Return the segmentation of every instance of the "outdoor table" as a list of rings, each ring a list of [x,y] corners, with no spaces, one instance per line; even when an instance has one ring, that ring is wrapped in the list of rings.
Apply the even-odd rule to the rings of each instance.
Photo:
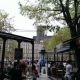
[[[34,76],[26,76],[26,79],[22,79],[25,80],[36,80],[36,77]]]
[[[58,69],[56,70],[57,76],[57,80],[58,80],[59,75],[61,79],[62,78],[64,73],[64,70],[60,69]]]

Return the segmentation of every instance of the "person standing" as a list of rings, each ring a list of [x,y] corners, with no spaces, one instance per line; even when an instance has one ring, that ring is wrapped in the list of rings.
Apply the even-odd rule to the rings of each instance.
[[[42,67],[41,62],[41,58],[39,59],[40,67],[40,74],[41,76],[41,71]]]
[[[38,78],[40,75],[40,63],[37,59],[36,69],[37,67],[38,73]]]
[[[67,63],[66,67],[66,71],[65,76],[64,76],[66,80],[72,80],[72,76],[71,78],[72,74],[72,60],[68,60]]]

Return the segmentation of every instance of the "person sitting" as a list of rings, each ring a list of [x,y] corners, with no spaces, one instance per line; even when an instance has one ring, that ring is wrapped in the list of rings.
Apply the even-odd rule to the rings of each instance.
[[[27,77],[23,74],[21,73],[25,70],[26,66],[25,64],[21,63],[20,63],[14,71],[13,74],[12,80],[21,80],[25,77]]]
[[[59,67],[57,62],[55,65],[55,68],[58,68]]]
[[[34,74],[38,77],[38,70],[37,70],[35,65],[33,65],[33,70]]]
[[[18,64],[17,62],[14,62],[14,67],[12,68],[11,69],[8,73],[9,76],[11,76],[11,80],[13,79],[13,73],[16,68]]]

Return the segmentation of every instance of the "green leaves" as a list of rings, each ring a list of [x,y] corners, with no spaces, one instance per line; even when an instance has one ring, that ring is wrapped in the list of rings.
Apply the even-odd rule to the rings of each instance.
[[[46,41],[46,39],[43,43],[43,44],[46,50],[51,50],[55,48],[57,44],[58,44],[62,42],[71,38],[69,28],[65,27],[66,28],[63,28],[58,31],[57,30],[57,34],[56,32],[51,39]]]
[[[9,57],[10,54],[13,58],[14,56],[15,47],[16,49],[18,44],[17,45],[17,41],[13,40],[7,40],[6,44],[7,46],[6,45],[6,50],[5,54],[6,52],[5,57]]]
[[[13,24],[12,26],[11,21],[12,19],[8,17],[10,15],[5,12],[0,10],[0,31],[9,32],[9,33],[15,30],[13,27]]]
[[[26,16],[27,15],[30,19],[34,19],[35,20],[34,24],[35,26],[39,26],[41,24],[45,24],[47,27],[47,25],[51,25],[52,21],[54,24],[54,21],[56,21],[63,25],[63,26],[67,24],[67,25],[70,29],[71,33],[71,36],[74,37],[78,35],[79,24],[80,22],[79,17],[80,19],[79,15],[80,17],[80,0],[34,0],[35,1],[33,2],[31,4],[30,2],[32,1],[28,0],[26,4],[24,5],[20,3],[19,5],[20,7],[21,14]],[[54,28],[54,25],[53,28],[55,29],[57,28]],[[34,3],[35,2],[36,1],[36,3]],[[51,29],[50,31],[52,31]],[[75,29],[72,29],[73,28]]]

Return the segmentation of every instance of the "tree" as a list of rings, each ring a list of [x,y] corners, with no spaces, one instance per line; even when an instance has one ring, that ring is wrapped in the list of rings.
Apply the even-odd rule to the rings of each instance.
[[[24,5],[23,5],[19,2],[21,13],[23,15],[29,15],[27,16],[31,19],[35,19],[37,23],[45,23],[46,25],[51,22],[51,21],[56,20],[59,22],[63,23],[64,25],[64,23],[69,27],[71,35],[72,38],[76,36],[80,35],[80,0],[34,0],[36,1],[34,5],[34,2],[30,3],[29,0],[26,1],[28,2]],[[79,69],[80,61],[80,50],[76,44],[75,43],[75,47],[74,48],[77,61],[77,65]],[[55,26],[53,26],[49,28],[53,29],[51,28],[55,29]]]
[[[30,1],[31,0],[26,0],[26,4],[24,5],[22,5],[19,1],[19,4],[21,12],[22,15],[26,15],[31,19],[35,19],[35,23],[39,24],[42,23],[48,24],[49,23],[54,20],[58,20],[57,21],[62,23],[63,25],[65,21],[65,25],[66,24],[66,22],[69,28],[70,28],[71,36],[74,37],[78,35],[80,35],[80,26],[79,28],[80,22],[80,0],[34,0],[35,2],[36,3]],[[52,26],[49,27],[52,29],[51,27],[53,27],[53,29],[56,27],[54,26],[55,27]]]
[[[9,14],[8,14],[4,11],[0,10],[0,31],[6,32],[10,33],[15,30],[12,23],[11,24],[12,18],[9,18]]]
[[[6,45],[6,52],[5,57],[9,57],[9,58],[14,57],[14,51],[16,47],[17,49],[17,45],[18,45],[16,41],[14,40],[7,40]],[[12,57],[10,57],[10,56],[11,56]]]
[[[43,41],[43,45],[45,50],[48,51],[47,46],[50,40],[51,39],[48,39]]]
[[[12,18],[9,18],[9,13],[8,15],[5,11],[1,10],[0,11],[0,31],[1,31],[5,32],[10,33],[15,30],[11,21],[12,21]],[[5,56],[8,55],[9,55],[8,50],[8,49],[6,49],[6,53]],[[2,44],[3,40],[1,38],[0,40],[0,44]],[[12,46],[14,46],[14,44],[16,43],[12,42]],[[11,46],[9,49],[10,49],[11,48],[12,50]],[[8,45],[10,46],[10,44]],[[10,41],[9,40],[9,42],[10,42]]]
[[[56,45],[62,42],[71,38],[69,28],[67,27],[63,28],[62,28],[56,33],[55,33],[51,39],[47,41],[45,40],[43,43],[44,47],[45,45],[46,47],[45,46],[46,50],[51,50],[56,47]]]

